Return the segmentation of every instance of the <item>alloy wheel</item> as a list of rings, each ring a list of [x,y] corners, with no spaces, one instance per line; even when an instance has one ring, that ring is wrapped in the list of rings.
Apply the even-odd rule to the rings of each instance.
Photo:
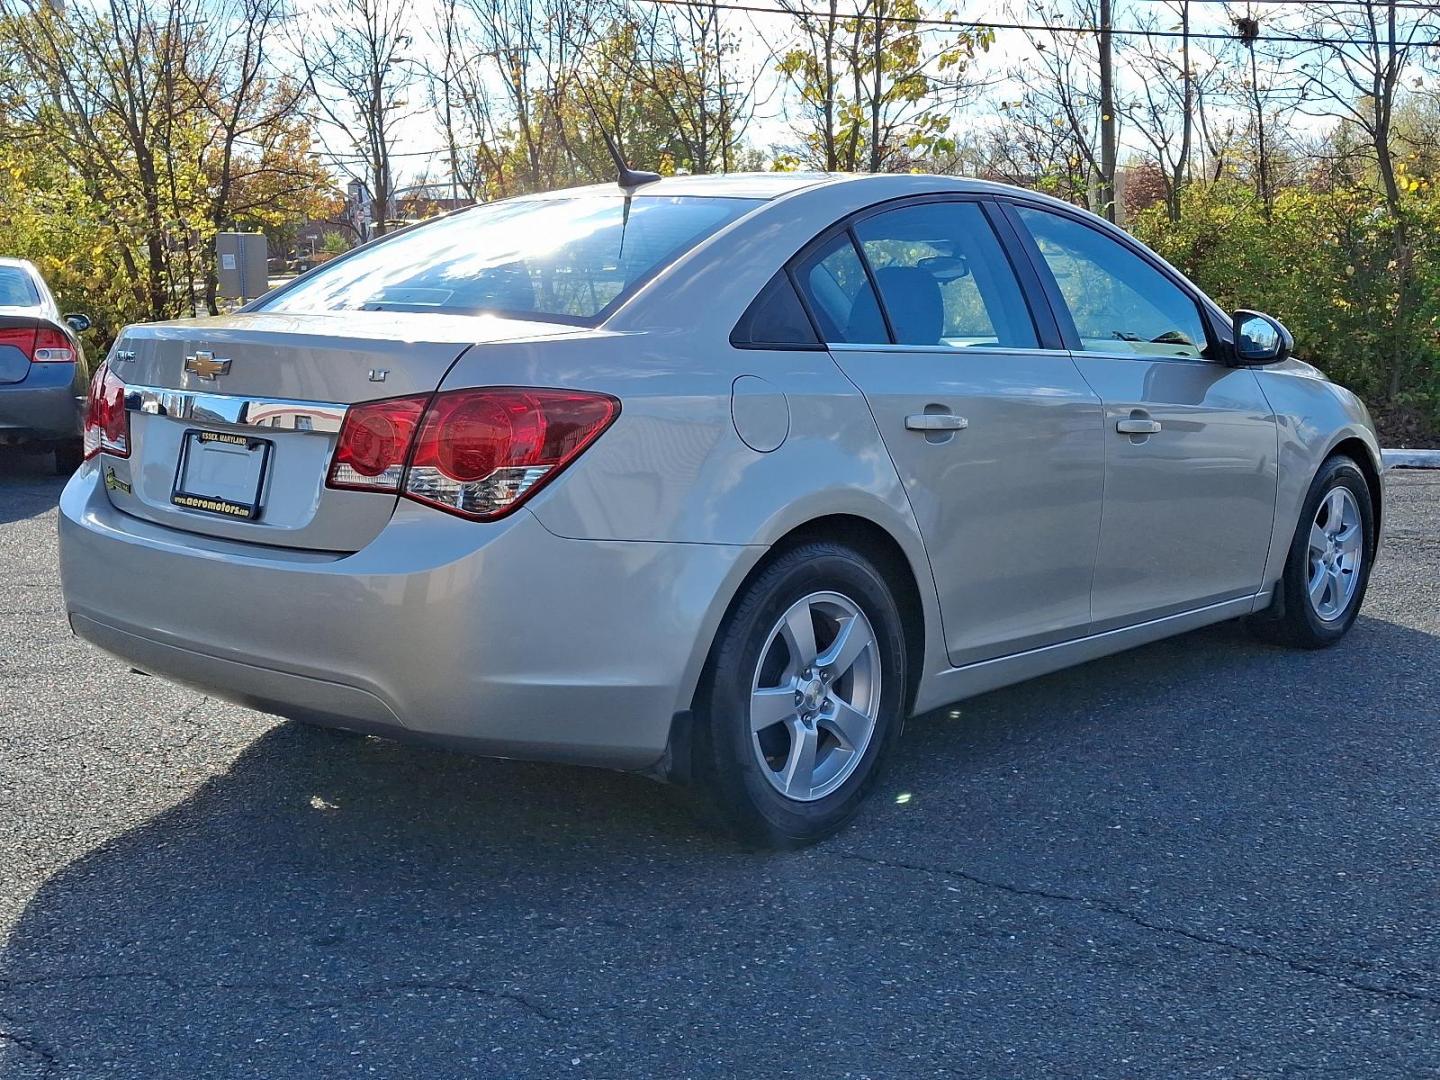
[[[1359,584],[1364,555],[1364,529],[1359,507],[1354,495],[1347,487],[1338,486],[1331,489],[1320,503],[1309,532],[1307,592],[1312,611],[1323,621],[1332,622],[1341,618],[1347,611]]]
[[[771,630],[762,648],[752,683],[749,720],[752,748],[765,776],[780,794],[798,801],[815,801],[838,789],[858,766],[875,731],[881,703],[881,672],[878,641],[870,622],[857,604],[839,592],[811,593],[792,604]]]

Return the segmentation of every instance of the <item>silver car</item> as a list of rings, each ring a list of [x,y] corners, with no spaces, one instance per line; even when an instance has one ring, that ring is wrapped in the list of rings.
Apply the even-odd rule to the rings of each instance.
[[[1068,205],[1008,187],[942,177],[769,175],[682,178],[566,191],[480,206],[366,245],[227,317],[128,328],[96,381],[86,428],[88,461],[62,494],[60,544],[66,609],[75,632],[138,668],[259,709],[308,722],[510,756],[632,769],[688,785],[735,830],[756,843],[794,846],[833,832],[858,808],[908,715],[1205,624],[1246,616],[1261,633],[1304,647],[1329,645],[1348,631],[1361,604],[1382,518],[1379,448],[1364,404],[1291,354],[1290,335],[1261,313],[1228,314],[1126,233]]]
[[[27,261],[0,257],[0,444],[54,450],[57,473],[69,476],[81,463],[81,425],[86,396],[86,371],[80,335],[91,326],[88,317],[79,314],[63,315],[36,266]]]

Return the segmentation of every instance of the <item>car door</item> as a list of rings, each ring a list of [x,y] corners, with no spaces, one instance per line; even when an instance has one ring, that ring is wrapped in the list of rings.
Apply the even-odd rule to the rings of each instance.
[[[864,394],[909,495],[936,579],[949,658],[956,666],[1084,635],[1089,623],[1093,559],[1101,515],[1104,453],[1100,403],[1060,343],[1052,320],[1037,325],[1017,271],[983,202],[964,199],[929,199],[869,212],[804,252],[791,270],[838,365]],[[1040,296],[1038,281],[1027,268],[1033,296]]]
[[[1105,501],[1096,564],[1092,629],[1097,632],[1255,593],[1261,586],[1275,509],[1278,443],[1275,419],[1253,370],[1223,364],[1196,293],[1143,250],[1074,215],[1015,202],[1010,209],[1046,287],[1078,368],[1105,405]]]

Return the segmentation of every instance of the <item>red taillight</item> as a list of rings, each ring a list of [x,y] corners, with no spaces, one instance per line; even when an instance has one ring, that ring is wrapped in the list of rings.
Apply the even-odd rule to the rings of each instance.
[[[77,356],[70,340],[61,330],[46,327],[0,328],[0,346],[11,346],[16,348],[30,360],[37,363],[73,362]]]
[[[512,511],[571,462],[608,427],[618,413],[620,403],[609,396],[578,391],[520,388],[484,388],[438,393],[425,416],[405,479],[406,496],[476,520],[492,520]]]
[[[92,378],[84,423],[84,456],[87,461],[102,451],[118,457],[128,457],[130,452],[128,415],[124,403],[124,383],[111,373],[107,363],[102,363]]]
[[[65,334],[58,330],[47,328],[42,328],[36,331],[34,350],[31,357],[32,361],[37,363],[54,362],[73,362],[76,358],[76,353],[70,340]]]
[[[608,427],[618,414],[621,403],[607,395],[567,390],[495,387],[447,391],[428,397],[401,398],[352,407],[342,427],[329,480],[329,486],[394,491],[403,485],[404,496],[475,520],[493,520],[511,511],[560,472]]]
[[[0,347],[9,346],[17,349],[29,360],[33,354],[37,330],[33,326],[20,328],[0,328]]]
[[[350,489],[394,492],[399,490],[415,431],[429,399],[429,394],[363,404],[351,407],[347,412],[339,435],[327,483],[332,487]]]

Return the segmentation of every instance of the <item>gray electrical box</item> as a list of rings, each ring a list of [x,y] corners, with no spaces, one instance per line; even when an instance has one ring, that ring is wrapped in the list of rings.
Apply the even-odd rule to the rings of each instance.
[[[246,300],[257,298],[268,291],[268,249],[266,236],[259,233],[220,232],[216,237],[218,292],[222,297]]]

